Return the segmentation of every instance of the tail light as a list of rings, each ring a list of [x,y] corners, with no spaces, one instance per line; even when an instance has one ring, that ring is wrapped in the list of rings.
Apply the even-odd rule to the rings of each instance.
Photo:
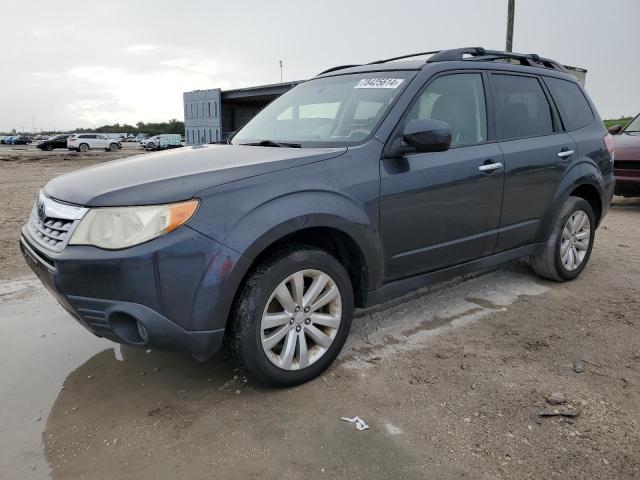
[[[610,155],[612,164],[614,161],[614,145],[613,138],[611,134],[608,134],[604,136],[604,142],[607,149]]]

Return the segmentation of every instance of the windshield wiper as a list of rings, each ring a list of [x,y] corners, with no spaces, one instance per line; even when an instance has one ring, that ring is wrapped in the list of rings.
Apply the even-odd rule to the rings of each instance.
[[[252,146],[278,147],[300,148],[303,146],[297,143],[275,142],[271,140],[263,140],[258,142],[244,143],[239,145]]]

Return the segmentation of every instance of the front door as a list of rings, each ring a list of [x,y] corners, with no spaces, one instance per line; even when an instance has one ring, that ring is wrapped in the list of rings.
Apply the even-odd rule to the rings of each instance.
[[[487,141],[487,113],[484,81],[482,73],[455,73],[438,77],[429,83],[413,104],[399,126],[397,136],[407,120],[419,118],[429,118],[444,121],[449,124],[452,134],[452,146],[447,152],[414,153],[395,158],[384,158],[381,162],[381,192],[380,199],[381,233],[385,266],[385,282],[450,266],[491,254],[495,248],[502,201],[504,175],[502,151],[497,143]]]

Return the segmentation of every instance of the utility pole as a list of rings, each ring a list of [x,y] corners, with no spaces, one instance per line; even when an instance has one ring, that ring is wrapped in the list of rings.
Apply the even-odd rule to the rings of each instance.
[[[280,74],[280,83],[283,83],[283,64],[282,60],[279,60]]]
[[[515,0],[508,0],[508,15],[507,22],[506,45],[506,52],[512,52],[513,42],[514,13],[515,7]]]

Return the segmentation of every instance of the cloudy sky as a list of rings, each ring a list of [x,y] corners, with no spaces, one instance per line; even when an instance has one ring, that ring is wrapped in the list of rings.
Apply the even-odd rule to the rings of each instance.
[[[320,0],[240,0],[220,2],[213,0],[150,1],[24,0],[2,8],[0,34],[2,49],[0,84],[0,130],[60,129],[97,126],[106,123],[182,119],[182,91],[206,88],[229,88],[279,82],[278,59],[284,60],[284,80],[305,79],[332,65],[363,62],[416,51],[467,46],[504,49],[507,0]],[[637,53],[640,0],[516,0],[514,51],[533,52],[588,69],[587,88],[604,118],[640,112],[640,61]]]

